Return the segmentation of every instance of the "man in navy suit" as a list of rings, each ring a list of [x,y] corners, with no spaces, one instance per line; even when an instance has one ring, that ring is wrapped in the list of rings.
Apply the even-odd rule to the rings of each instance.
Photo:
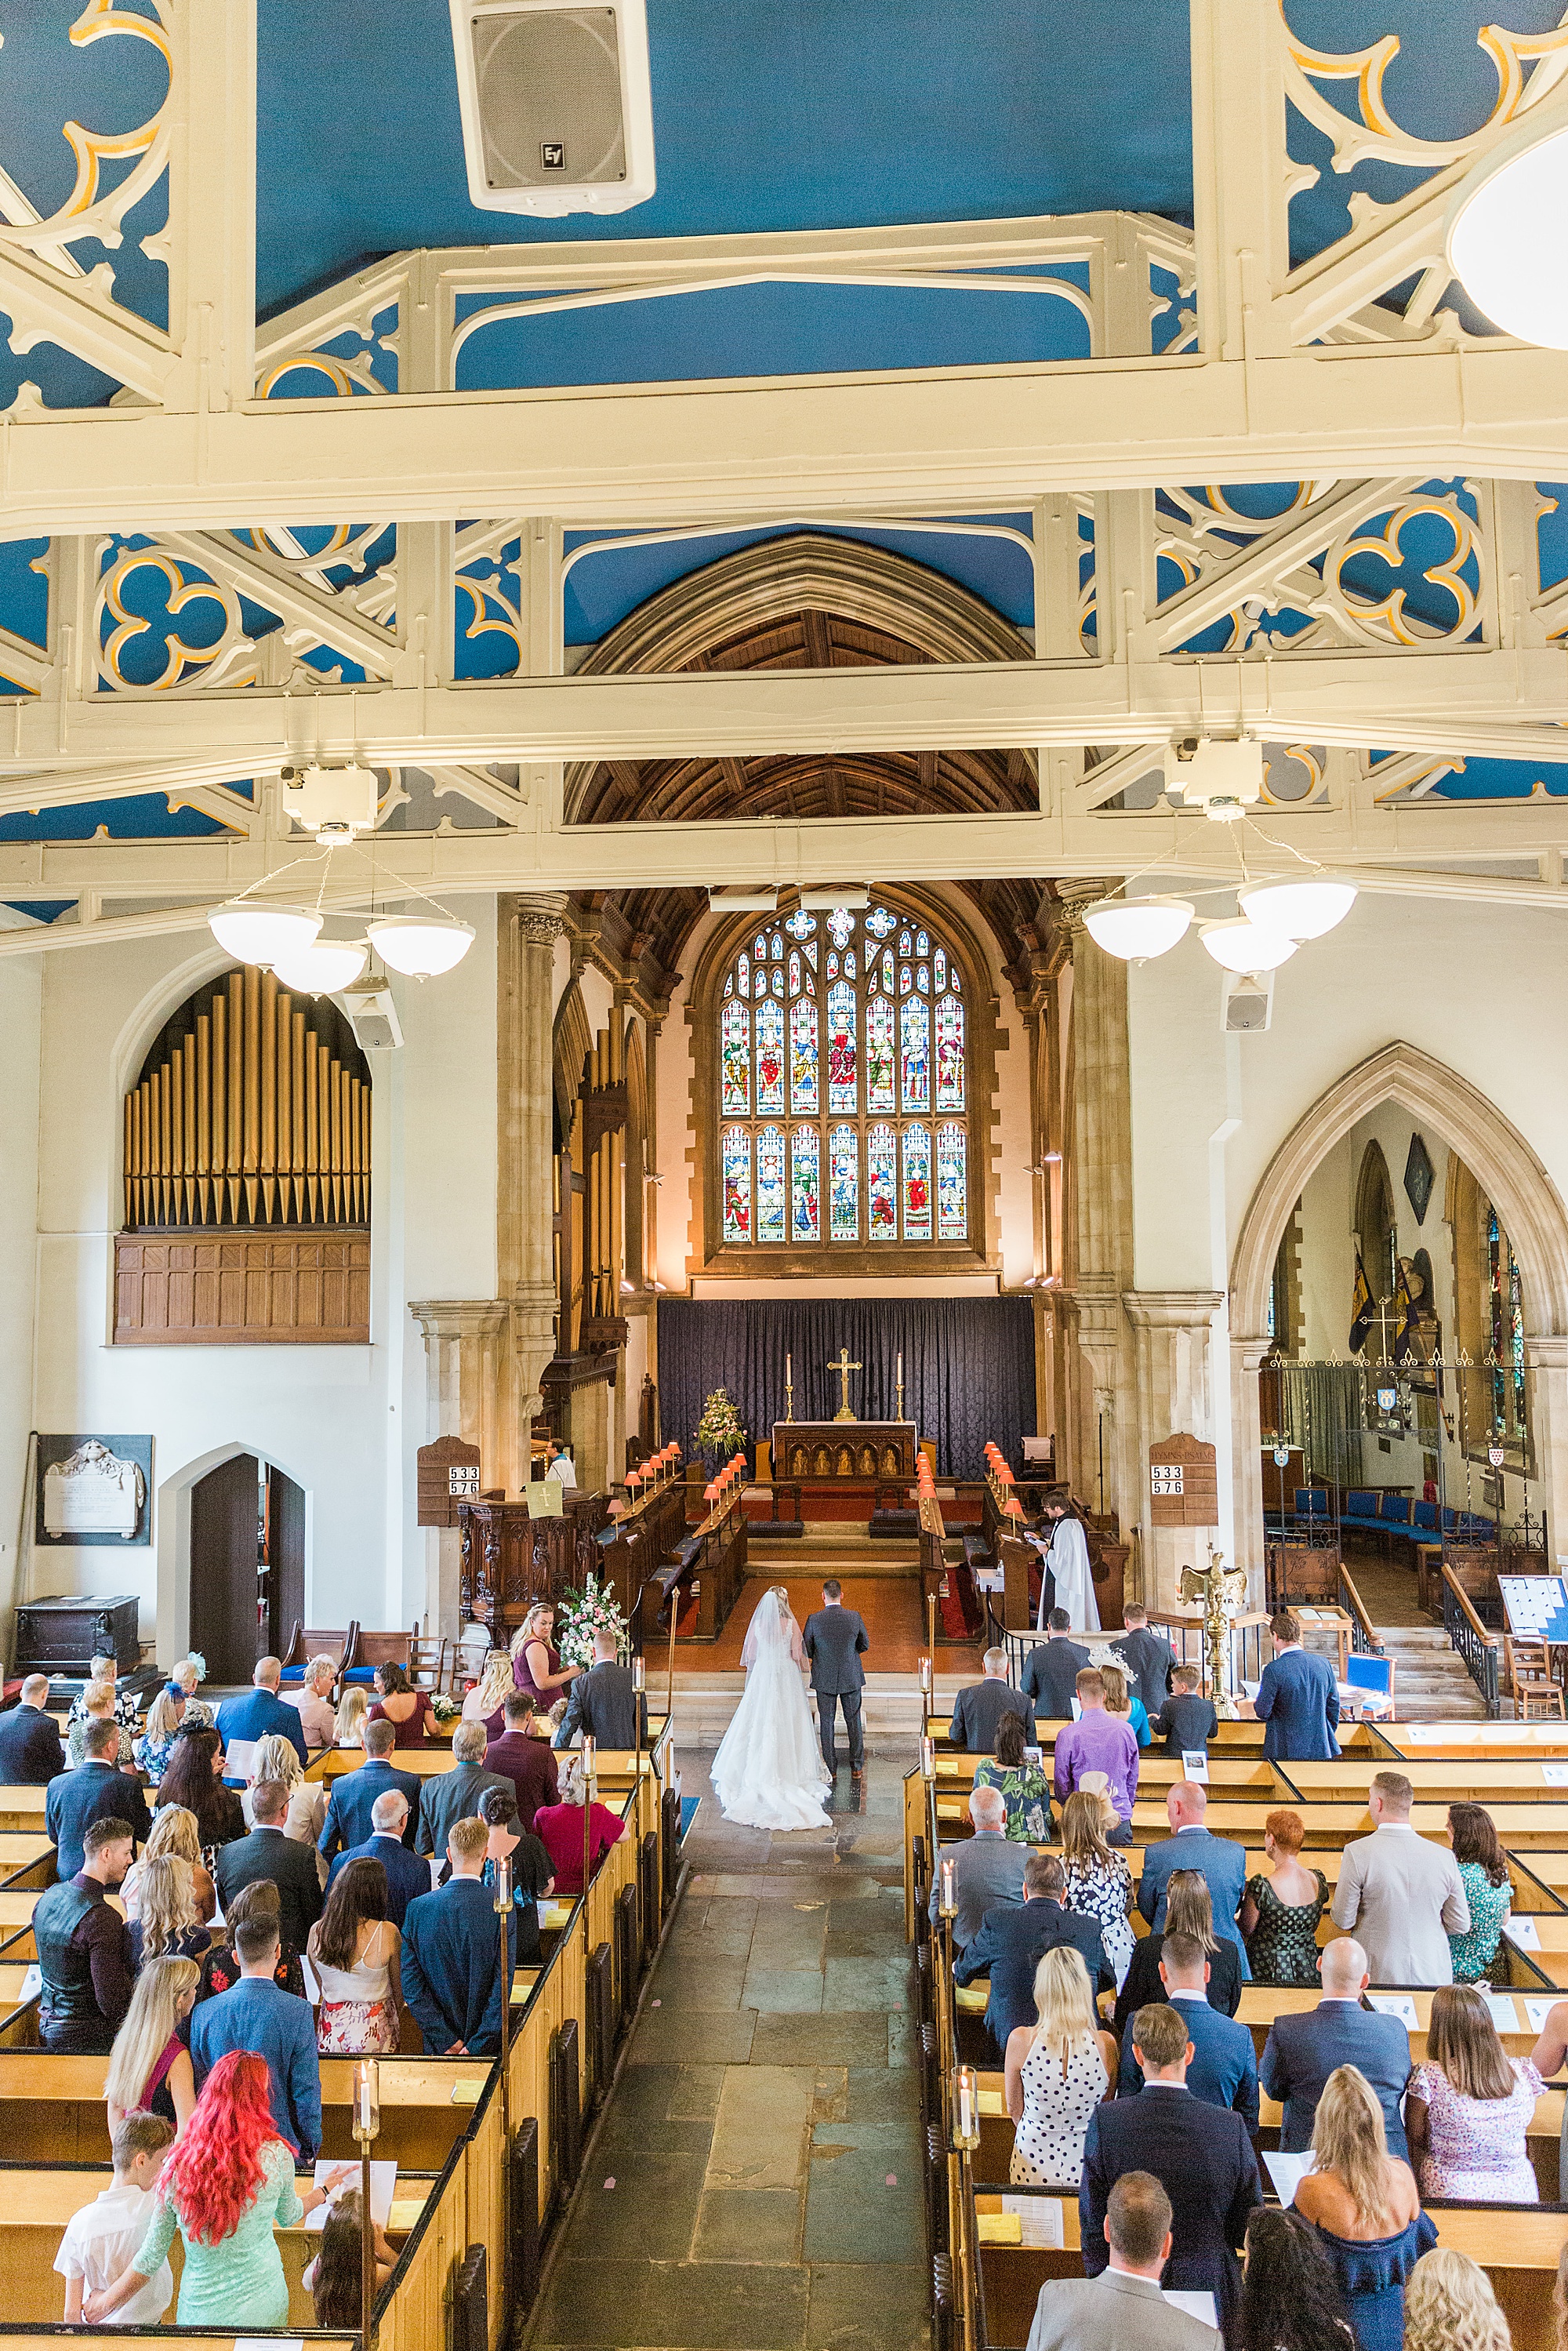
[[[1388,2153],[1403,2159],[1408,2155],[1400,2102],[1412,2069],[1407,2029],[1397,2017],[1363,2008],[1360,1998],[1369,1980],[1365,1951],[1353,1938],[1342,1937],[1326,1945],[1320,1956],[1323,1997],[1315,2010],[1275,2018],[1260,2061],[1260,2076],[1264,2093],[1281,2103],[1281,2152],[1300,2153],[1310,2147],[1317,2106],[1329,2076],[1342,2064],[1354,2065],[1367,2080],[1383,2109]]]
[[[983,1681],[961,1688],[957,1694],[949,1730],[950,1745],[978,1754],[994,1754],[996,1732],[1003,1715],[1014,1713],[1024,1722],[1027,1741],[1033,1742],[1035,1732],[1033,1710],[1029,1698],[1008,1683],[1006,1651],[989,1647],[982,1657]]]
[[[302,1771],[310,1760],[300,1710],[281,1701],[278,1693],[282,1667],[278,1658],[268,1656],[258,1660],[253,1671],[253,1687],[247,1695],[225,1699],[218,1708],[216,1726],[231,1767],[224,1775],[226,1786],[244,1787],[246,1775],[243,1770],[235,1771],[228,1752],[237,1741],[254,1744],[266,1737],[277,1734],[287,1739],[298,1754]]]
[[[1080,2193],[1082,2262],[1086,2275],[1097,2276],[1110,2261],[1104,2226],[1111,2190],[1122,2176],[1135,2169],[1157,2178],[1172,2203],[1174,2249],[1162,2280],[1166,2289],[1212,2293],[1224,2333],[1231,2335],[1240,2283],[1237,2260],[1250,2211],[1263,2199],[1263,2189],[1249,2128],[1240,2115],[1205,2104],[1186,2087],[1186,2066],[1194,2052],[1188,2031],[1191,2011],[1154,2002],[1138,2011],[1131,2032],[1145,2085],[1138,2096],[1098,2104],[1088,2125]]]
[[[340,1853],[332,1863],[329,1877],[329,1891],[348,1862],[361,1858],[379,1862],[385,1871],[388,1887],[387,1917],[401,1931],[409,1904],[433,1889],[429,1863],[410,1852],[403,1841],[409,1815],[408,1801],[394,1788],[377,1797],[371,1808],[372,1834],[366,1842]]]
[[[1123,1606],[1123,1633],[1113,1641],[1115,1652],[1125,1660],[1129,1682],[1151,1718],[1163,1707],[1171,1687],[1171,1677],[1177,1660],[1168,1640],[1148,1629],[1146,1607],[1129,1602]]]
[[[329,1862],[341,1848],[361,1845],[374,1834],[372,1813],[377,1797],[391,1792],[401,1793],[408,1806],[411,1822],[417,1811],[421,1784],[415,1776],[392,1768],[388,1760],[395,1746],[395,1726],[389,1720],[367,1721],[364,1732],[366,1763],[336,1780],[318,1849]],[[412,1848],[412,1835],[406,1828],[402,1841]]]
[[[1301,1648],[1299,1621],[1291,1611],[1282,1607],[1270,1620],[1274,1656],[1263,1671],[1254,1706],[1255,1716],[1266,1724],[1263,1753],[1268,1760],[1327,1761],[1338,1759],[1341,1750],[1334,1734],[1339,1719],[1337,1683],[1327,1659]]]
[[[47,1710],[50,1687],[47,1675],[34,1674],[23,1680],[19,1704],[0,1717],[0,1785],[45,1785],[67,1769],[67,1760],[56,1722]]]
[[[99,1818],[119,1818],[128,1823],[138,1844],[146,1841],[152,1826],[140,1782],[132,1771],[119,1767],[120,1729],[110,1717],[91,1722],[84,1741],[84,1761],[74,1770],[63,1771],[48,1783],[46,1798],[46,1829],[57,1847],[56,1875],[62,1883],[73,1878],[83,1869],[85,1832]]]
[[[1171,1838],[1145,1849],[1136,1906],[1153,1931],[1164,1931],[1168,1878],[1176,1869],[1195,1869],[1202,1875],[1210,1890],[1215,1934],[1237,1946],[1243,1981],[1250,1980],[1249,1966],[1236,1918],[1246,1889],[1246,1855],[1241,1845],[1209,1834],[1205,1824],[1207,1792],[1200,1783],[1184,1781],[1175,1783],[1167,1794],[1166,1811],[1174,1833]]]
[[[1090,1663],[1089,1650],[1069,1637],[1071,1619],[1064,1609],[1052,1608],[1046,1618],[1048,1640],[1032,1647],[1026,1659],[1021,1680],[1022,1694],[1032,1702],[1038,1719],[1071,1719],[1077,1673]]]
[[[1163,1938],[1159,1971],[1168,2001],[1185,2020],[1192,2048],[1186,2073],[1186,2087],[1204,2103],[1238,2112],[1255,2133],[1259,2116],[1259,2079],[1251,2030],[1208,2006],[1207,1989],[1210,1970],[1203,1947],[1194,1937],[1167,1933]],[[1136,2097],[1145,2086],[1134,2043],[1136,2017],[1125,2028],[1117,2092],[1118,2097]]]
[[[1040,1959],[1051,1949],[1066,1946],[1076,1949],[1084,1959],[1094,1995],[1115,1989],[1115,1972],[1107,1960],[1099,1927],[1092,1918],[1064,1910],[1065,1872],[1055,1855],[1031,1853],[1024,1867],[1022,1904],[1007,1903],[986,1912],[979,1932],[966,1947],[955,1968],[955,1980],[960,1987],[988,1974],[990,1991],[985,2021],[1004,2057],[1009,2033],[1017,2027],[1035,2024],[1034,1978]]]
[[[826,1767],[836,1779],[838,1765],[835,1736],[835,1711],[841,1706],[850,1750],[851,1773],[862,1774],[865,1765],[861,1699],[866,1676],[860,1658],[870,1647],[868,1632],[859,1613],[843,1607],[841,1583],[831,1578],[822,1584],[823,1607],[808,1617],[802,1634],[802,1647],[810,1666],[811,1685],[817,1698],[820,1740]]]

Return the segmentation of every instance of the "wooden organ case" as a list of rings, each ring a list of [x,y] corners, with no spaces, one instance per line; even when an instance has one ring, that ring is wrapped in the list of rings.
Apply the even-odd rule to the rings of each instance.
[[[371,1088],[369,1069],[348,1024],[329,999],[294,999],[270,972],[249,967],[232,970],[186,1001],[156,1040],[124,1104],[124,1229],[116,1237],[115,1342],[122,1343],[369,1343]]]

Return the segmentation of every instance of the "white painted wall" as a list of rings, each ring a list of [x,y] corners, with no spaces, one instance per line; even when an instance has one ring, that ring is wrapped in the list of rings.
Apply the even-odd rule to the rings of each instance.
[[[410,1623],[426,1608],[426,1543],[413,1524],[413,1450],[426,1438],[424,1345],[405,1308],[409,1297],[489,1298],[495,1294],[496,936],[494,904],[470,903],[476,941],[456,972],[426,984],[393,979],[406,1043],[400,1052],[371,1055],[373,1114],[371,1336],[370,1346],[116,1347],[110,1344],[113,1236],[120,1222],[120,1102],[162,1021],[225,959],[182,938],[55,953],[0,973],[0,1082],[23,1109],[40,1091],[28,1078],[25,1021],[3,1019],[12,987],[41,993],[43,1089],[36,1154],[37,1356],[30,1396],[22,1395],[9,1344],[0,1394],[0,1541],[15,1524],[14,1490],[27,1428],[152,1434],[154,1441],[154,1540],[150,1549],[52,1549],[23,1556],[25,1592],[135,1592],[143,1635],[169,1659],[187,1635],[186,1553],[189,1484],[228,1454],[249,1450],[282,1468],[307,1494],[307,1613],[317,1622]],[[0,1332],[32,1314],[17,1263],[26,1260],[8,1182],[0,1207]],[[25,1113],[7,1143],[27,1184],[32,1164]]]
[[[1272,1155],[1318,1097],[1345,1073],[1388,1043],[1403,1040],[1454,1071],[1493,1102],[1537,1152],[1561,1194],[1568,1199],[1568,1027],[1559,1011],[1568,974],[1568,935],[1551,912],[1363,895],[1338,931],[1300,951],[1277,975],[1272,1027],[1260,1036],[1227,1040],[1219,1029],[1221,977],[1193,933],[1171,954],[1128,973],[1137,1281],[1141,1290],[1225,1289],[1240,1222]],[[1347,1138],[1308,1191],[1309,1344],[1343,1352],[1348,1332],[1348,1241],[1329,1243],[1328,1226],[1343,1215],[1347,1234],[1360,1148]],[[1411,1123],[1402,1111],[1364,1123],[1383,1138],[1398,1207],[1407,1211],[1401,1183]],[[1442,1217],[1445,1136],[1427,1133],[1437,1176],[1425,1228],[1401,1217],[1400,1248],[1428,1247]],[[1229,1486],[1229,1415],[1219,1413],[1210,1434],[1218,1446],[1221,1493]],[[1227,1333],[1223,1309],[1216,1322],[1217,1348]],[[1452,1327],[1451,1298],[1444,1301],[1446,1334]],[[1235,1129],[1216,1144],[1228,1118]]]

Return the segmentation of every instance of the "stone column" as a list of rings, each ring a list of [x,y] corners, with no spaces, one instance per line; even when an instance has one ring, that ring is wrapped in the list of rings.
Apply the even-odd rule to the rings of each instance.
[[[426,1441],[451,1434],[479,1446],[484,1483],[498,1482],[493,1471],[497,1454],[499,1376],[511,1315],[506,1300],[410,1301],[410,1311],[423,1331],[426,1351]],[[426,1614],[434,1632],[450,1638],[458,1632],[459,1534],[455,1528],[426,1529]]]
[[[1539,1479],[1545,1488],[1544,1506],[1548,1516],[1548,1569],[1558,1573],[1568,1572],[1568,1335],[1526,1335],[1523,1343],[1527,1374],[1526,1399],[1531,1447]]]
[[[1265,1335],[1239,1336],[1233,1333],[1230,1338],[1232,1463],[1235,1559],[1230,1563],[1245,1566],[1249,1574],[1248,1608],[1261,1608],[1266,1603],[1264,1509],[1262,1484],[1260,1372],[1273,1344]]]
[[[1176,1598],[1181,1566],[1204,1564],[1207,1556],[1204,1531],[1153,1527],[1151,1520],[1148,1455],[1151,1445],[1177,1433],[1213,1442],[1210,1356],[1213,1314],[1224,1301],[1218,1291],[1129,1291],[1122,1299],[1133,1332],[1136,1404],[1134,1438],[1140,1481],[1135,1520],[1142,1531],[1143,1598],[1151,1605],[1167,1604]],[[1217,1529],[1207,1540],[1218,1540]]]
[[[1131,1352],[1123,1294],[1132,1284],[1134,1270],[1131,1163],[1132,1144],[1125,965],[1097,947],[1082,927],[1082,910],[1105,893],[1106,884],[1092,880],[1059,883],[1060,918],[1071,958],[1062,1284],[1056,1319],[1061,1337],[1058,1436],[1062,1442],[1060,1468],[1091,1508],[1103,1508],[1118,1515],[1124,1536],[1137,1520],[1143,1481],[1137,1476]]]
[[[553,958],[566,905],[564,894],[540,893],[501,897],[498,909],[497,1286],[510,1311],[510,1343],[501,1372],[497,1483],[516,1490],[528,1478],[530,1422],[539,1408],[541,1377],[556,1349],[552,1232],[553,1061]]]

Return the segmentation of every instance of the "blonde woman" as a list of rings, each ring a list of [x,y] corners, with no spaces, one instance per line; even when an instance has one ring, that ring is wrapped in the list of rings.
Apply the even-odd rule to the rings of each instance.
[[[184,1957],[199,1962],[212,1944],[212,1936],[198,1917],[192,1865],[183,1858],[166,1855],[144,1861],[138,1881],[137,1917],[127,1924],[133,1970],[139,1972],[152,1960],[168,1957]]]
[[[140,1710],[133,1694],[119,1692],[117,1685],[117,1659],[111,1656],[98,1655],[91,1659],[88,1679],[68,1711],[68,1723],[73,1726],[85,1720],[91,1709],[88,1702],[95,1692],[107,1692],[110,1701],[110,1711],[128,1732],[134,1732],[140,1719]]]
[[[287,1789],[290,1802],[282,1825],[287,1838],[317,1847],[324,1825],[329,1792],[326,1782],[307,1780],[291,1740],[276,1732],[256,1742],[247,1771],[247,1784],[241,1800],[247,1827],[255,1828],[250,1792],[263,1781],[275,1781]],[[327,1884],[327,1863],[318,1855],[321,1885]]]
[[[71,1708],[66,1744],[68,1769],[75,1770],[84,1762],[86,1735],[95,1721],[119,1719],[120,1741],[117,1762],[127,1766],[134,1761],[134,1745],[131,1728],[120,1716],[113,1682],[89,1682]]]
[[[1469,2257],[1455,2250],[1438,2247],[1419,2259],[1406,2285],[1405,2351],[1511,2351],[1511,2334],[1486,2273]]]
[[[1399,2351],[1403,2338],[1405,2285],[1420,2257],[1437,2242],[1437,2227],[1421,2210],[1416,2179],[1409,2165],[1388,2155],[1381,2105],[1366,2080],[1355,2067],[1341,2066],[1329,2078],[1317,2109],[1312,2145],[1316,2166],[1298,2186],[1293,2208],[1313,2225],[1338,2278],[1346,2313],[1362,2351]]]
[[[134,1921],[140,1915],[140,1889],[146,1865],[155,1859],[169,1857],[183,1860],[191,1866],[196,1918],[204,1926],[210,1924],[216,1912],[216,1895],[212,1878],[202,1860],[198,1823],[193,1811],[172,1803],[161,1807],[153,1815],[152,1828],[141,1856],[129,1872],[120,1891],[128,1919]]]
[[[516,1686],[534,1698],[538,1713],[544,1714],[560,1693],[583,1668],[563,1665],[559,1652],[550,1643],[555,1616],[554,1604],[541,1600],[531,1606],[510,1646]]]
[[[504,1701],[516,1687],[512,1657],[506,1649],[491,1651],[476,1682],[465,1696],[462,1709],[462,1719],[481,1721],[491,1738],[499,1737],[504,1729]]]
[[[1063,1907],[1091,1918],[1099,1926],[1105,1952],[1121,1988],[1134,1958],[1134,1941],[1129,1915],[1133,1906],[1132,1878],[1126,1859],[1107,1844],[1106,1831],[1119,1818],[1108,1797],[1094,1790],[1080,1789],[1068,1797],[1061,1814],[1062,1855],[1066,1882]]]
[[[154,1697],[147,1711],[143,1734],[133,1741],[133,1758],[154,1785],[161,1782],[172,1744],[187,1711],[183,1694],[177,1684],[169,1681]]]
[[[139,1976],[129,2009],[112,2045],[105,2084],[109,2129],[111,2137],[128,2113],[141,2110],[162,2115],[174,2126],[176,2137],[183,2134],[196,2102],[192,2060],[181,2031],[194,2004],[202,1971],[193,1959],[182,1957],[165,1957],[149,1961]]]
[[[1141,1698],[1131,1688],[1124,1667],[1115,1659],[1092,1659],[1098,1664],[1104,1687],[1104,1710],[1110,1717],[1131,1724],[1140,1750],[1148,1748],[1151,1740],[1149,1719]]]
[[[361,1686],[354,1685],[347,1688],[337,1708],[334,1724],[336,1746],[345,1749],[361,1749],[363,1745],[363,1729],[370,1703],[366,1689]]]
[[[1117,2047],[1113,2036],[1099,2026],[1089,1972],[1081,1953],[1061,1945],[1044,1953],[1034,1976],[1035,2024],[1017,2027],[1009,2036],[1005,2062],[1006,2100],[1016,2126],[1009,2177],[1016,2183],[1071,2189],[1081,2184],[1086,2132],[1096,2105],[1113,2094],[1117,2074]]]

